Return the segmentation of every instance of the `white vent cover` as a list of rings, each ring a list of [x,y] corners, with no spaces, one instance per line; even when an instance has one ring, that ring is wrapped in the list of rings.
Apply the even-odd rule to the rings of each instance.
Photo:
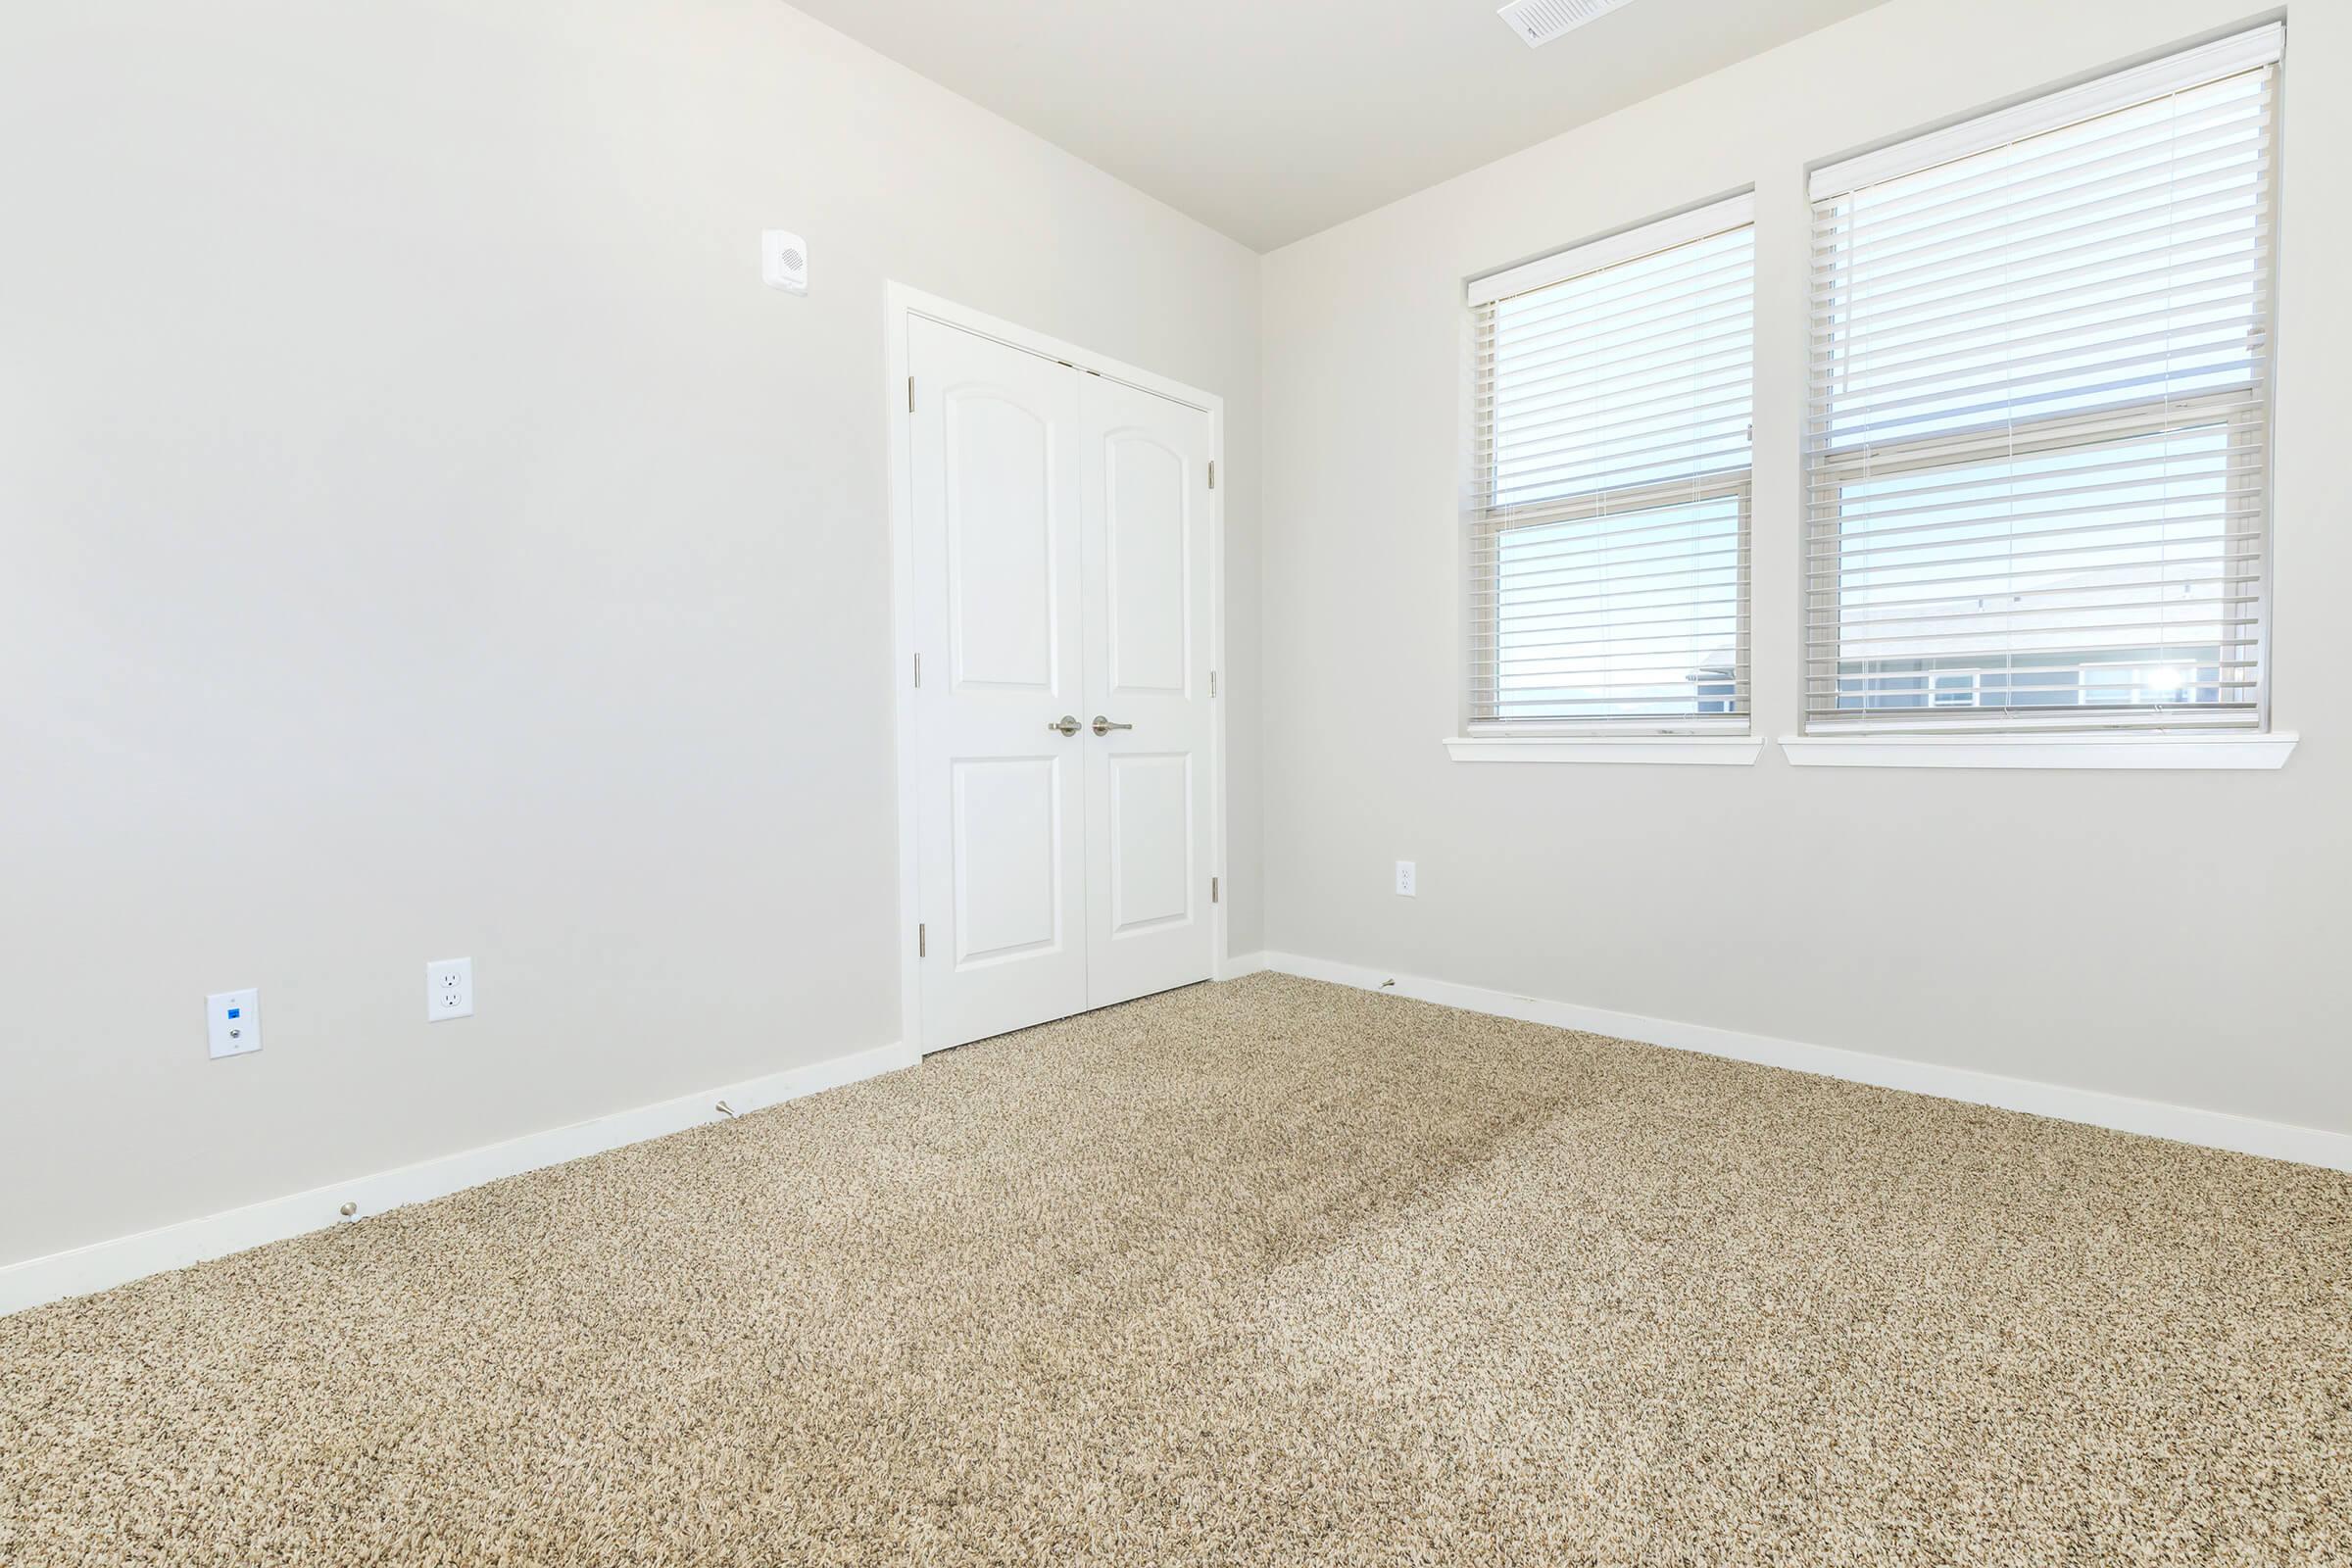
[[[1630,0],[1513,0],[1499,9],[1498,16],[1531,47],[1539,46],[1626,4]]]

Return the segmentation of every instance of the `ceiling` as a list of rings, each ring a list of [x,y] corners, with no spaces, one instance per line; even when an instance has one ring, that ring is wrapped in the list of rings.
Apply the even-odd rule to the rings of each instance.
[[[818,19],[1257,250],[1269,250],[1868,8],[1879,0],[1638,0],[1533,51],[1497,18],[1491,0],[793,0]]]

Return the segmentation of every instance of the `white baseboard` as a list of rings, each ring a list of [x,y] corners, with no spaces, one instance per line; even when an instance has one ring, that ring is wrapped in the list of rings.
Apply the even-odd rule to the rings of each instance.
[[[436,1198],[485,1183],[722,1119],[721,1100],[737,1114],[755,1110],[918,1063],[920,1053],[902,1043],[868,1049],[766,1076],[615,1113],[101,1243],[0,1267],[0,1315],[220,1256],[339,1223],[344,1203],[356,1204],[353,1219]]]
[[[1329,960],[1269,951],[1265,966],[1279,972],[1405,997],[1468,1010],[2166,1139],[2243,1153],[2352,1172],[2352,1135],[1972,1070],[1568,1004]]]
[[[0,1316],[336,1224],[347,1201],[359,1218],[720,1119],[719,1101],[744,1113],[918,1063],[918,1051],[894,1044],[203,1217],[0,1267]],[[1218,969],[1224,981],[1267,969],[1485,1013],[2267,1157],[2352,1171],[2352,1134],[2329,1131],[1559,1002],[1277,952],[1233,955]]]

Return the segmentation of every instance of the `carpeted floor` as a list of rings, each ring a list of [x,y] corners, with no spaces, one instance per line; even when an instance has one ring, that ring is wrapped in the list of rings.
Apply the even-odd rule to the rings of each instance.
[[[260,1565],[1352,1564],[2295,1565],[2352,1563],[2352,1178],[1493,1019],[1285,977],[1191,989],[935,1057],[916,1070],[0,1321],[0,1563]]]

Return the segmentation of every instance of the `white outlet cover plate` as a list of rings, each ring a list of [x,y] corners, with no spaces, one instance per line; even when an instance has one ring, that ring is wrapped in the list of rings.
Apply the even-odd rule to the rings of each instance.
[[[473,985],[470,957],[427,961],[427,1022],[471,1016],[473,1012]]]
[[[1398,896],[1416,897],[1416,863],[1408,860],[1400,860],[1396,863],[1396,891]]]
[[[250,988],[207,996],[206,1003],[209,1054],[213,1059],[249,1054],[261,1050],[262,1042],[258,989]]]

